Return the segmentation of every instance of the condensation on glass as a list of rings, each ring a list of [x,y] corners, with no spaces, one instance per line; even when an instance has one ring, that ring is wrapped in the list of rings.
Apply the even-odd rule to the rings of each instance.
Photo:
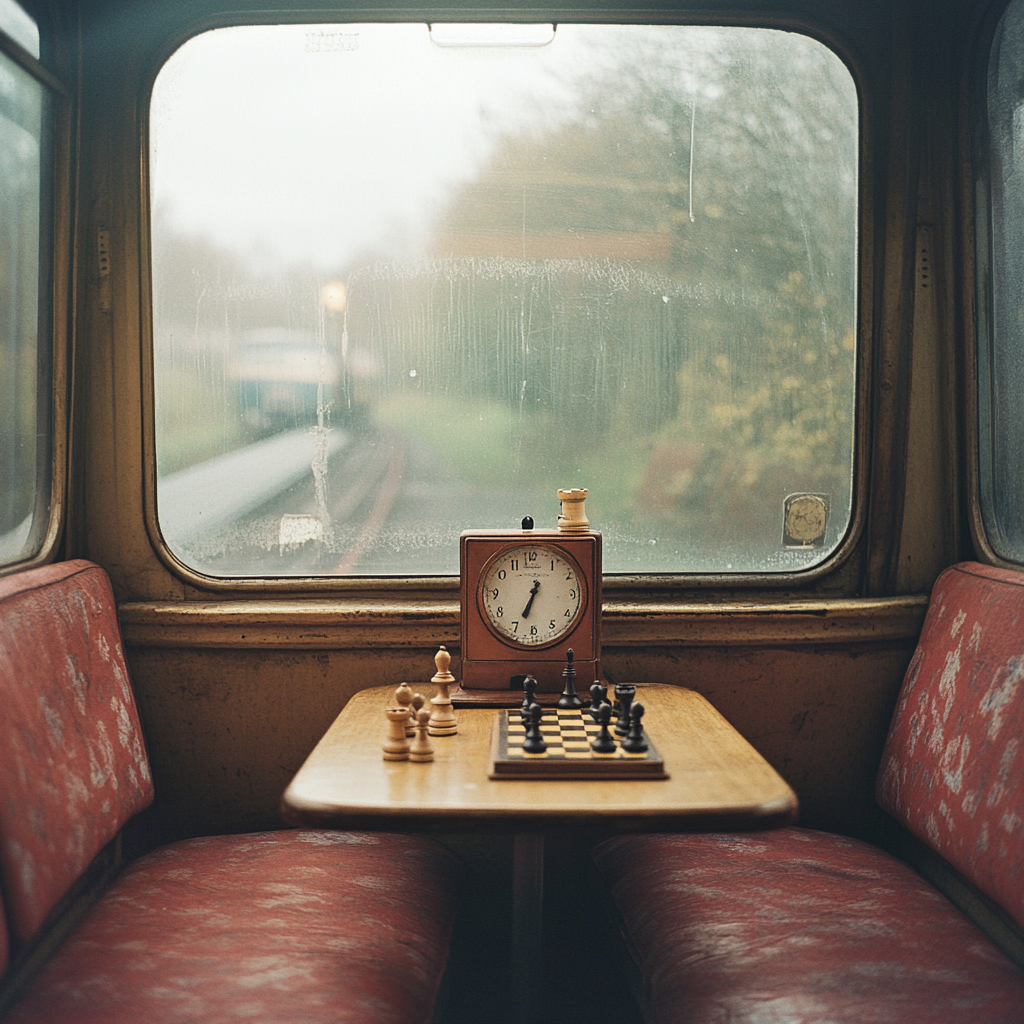
[[[38,26],[35,21],[16,0],[0,0],[0,30],[17,43],[32,56],[38,60],[40,54],[40,43]]]
[[[1010,562],[1024,563],[1024,297],[1024,94],[1019,86],[1024,75],[1024,4],[1017,0],[1007,8],[995,34],[988,68],[987,91],[987,133],[982,163],[987,171],[978,181],[977,211],[979,267],[978,294],[979,481],[981,514],[987,539],[996,555]]]
[[[851,75],[831,51],[808,37],[776,30],[639,25],[453,26],[347,24],[225,28],[194,37],[171,57],[156,80],[150,110],[157,514],[164,541],[184,564],[212,576],[455,574],[461,529],[555,524],[558,487],[587,486],[590,522],[605,535],[605,570],[611,573],[800,572],[830,556],[851,520],[855,399],[858,102]]]
[[[20,66],[0,52],[0,566],[27,561],[40,552],[49,528],[52,466],[51,385],[52,375],[51,296],[52,174],[52,100],[45,87]]]

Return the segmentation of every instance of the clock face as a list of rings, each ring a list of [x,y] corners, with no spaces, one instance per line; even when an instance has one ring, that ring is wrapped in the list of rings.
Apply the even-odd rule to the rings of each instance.
[[[577,625],[586,606],[585,583],[576,562],[556,547],[538,543],[508,547],[493,556],[481,572],[478,600],[486,622],[499,639],[525,648],[537,648],[556,643]]]

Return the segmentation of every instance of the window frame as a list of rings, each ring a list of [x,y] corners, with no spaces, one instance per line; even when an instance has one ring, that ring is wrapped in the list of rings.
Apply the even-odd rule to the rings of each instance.
[[[46,295],[49,299],[49,315],[47,323],[40,317],[37,353],[49,357],[49,385],[36,394],[48,392],[50,437],[49,470],[49,489],[36,493],[36,508],[41,514],[48,508],[46,528],[39,548],[28,557],[0,566],[1,577],[56,560],[65,533],[68,479],[72,390],[70,375],[74,334],[70,283],[74,259],[72,179],[71,156],[73,109],[71,89],[47,66],[51,40],[45,23],[39,22],[41,58],[37,59],[0,29],[0,51],[49,92],[53,111],[51,151],[41,153],[41,243],[45,237],[49,252],[41,244],[38,286],[41,310]]]
[[[147,64],[138,98],[140,182],[140,319],[143,423],[144,519],[149,541],[160,562],[180,581],[212,596],[279,595],[353,596],[372,593],[441,596],[458,592],[459,575],[399,576],[211,577],[190,567],[177,558],[164,541],[157,518],[152,245],[149,165],[150,135],[149,115],[154,83],[167,60],[184,42],[206,31],[233,26],[288,24],[325,24],[452,21],[499,22],[613,23],[728,26],[788,30],[825,45],[847,68],[857,94],[859,126],[857,223],[856,344],[851,519],[842,540],[825,560],[805,570],[773,573],[604,573],[604,591],[617,599],[647,601],[658,594],[675,601],[682,594],[699,594],[708,590],[731,592],[805,590],[834,578],[836,592],[850,594],[859,586],[862,570],[853,556],[867,534],[870,437],[874,412],[871,389],[877,299],[872,269],[876,259],[875,187],[869,158],[873,122],[865,74],[855,57],[855,49],[839,36],[801,18],[736,16],[725,11],[695,14],[658,10],[604,9],[564,12],[556,8],[534,8],[521,12],[480,8],[465,12],[445,7],[442,18],[431,9],[387,7],[380,9],[336,7],[328,10],[272,11],[255,9],[223,11],[192,20],[164,39]],[[495,524],[466,523],[466,529]]]
[[[1024,562],[1005,558],[997,552],[990,538],[983,508],[986,482],[984,464],[992,461],[992,454],[982,454],[982,444],[993,446],[991,437],[992,417],[980,393],[990,382],[991,352],[993,344],[995,254],[993,250],[993,206],[988,84],[994,44],[999,26],[1013,0],[993,5],[980,22],[970,57],[968,108],[963,144],[973,175],[965,184],[965,276],[974,288],[974,302],[965,319],[965,416],[969,530],[976,555],[982,561],[1003,568],[1018,570],[1024,567]]]

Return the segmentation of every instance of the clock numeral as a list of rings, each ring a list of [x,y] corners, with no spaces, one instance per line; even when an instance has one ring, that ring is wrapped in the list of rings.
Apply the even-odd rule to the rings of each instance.
[[[496,617],[503,617],[503,607],[499,605],[496,609]]]
[[[537,551],[528,552],[528,560],[531,562],[535,562],[537,559]]]
[[[573,573],[571,569],[570,568],[567,572],[567,576],[565,577],[566,581],[571,581],[573,578]]]
[[[549,630],[554,630],[556,627],[556,621],[554,620],[550,620],[549,625]]]
[[[571,618],[571,611],[570,609],[566,609],[564,613],[564,617],[569,618]]]
[[[496,588],[491,591],[492,600],[496,600],[499,594],[499,590]]]
[[[555,567],[555,560],[551,559],[551,571],[554,571]]]
[[[513,633],[517,632],[518,628],[518,621],[513,620],[511,623]]]
[[[569,594],[570,600],[574,600],[577,596],[577,592],[574,590],[570,590]]]
[[[499,580],[504,580],[506,577],[506,573],[504,569],[500,569],[497,574]]]
[[[518,559],[511,559],[510,562],[510,567],[512,571],[518,571],[519,567],[519,563]]]
[[[532,636],[536,636],[538,632],[538,629],[535,625],[530,627],[530,635]]]

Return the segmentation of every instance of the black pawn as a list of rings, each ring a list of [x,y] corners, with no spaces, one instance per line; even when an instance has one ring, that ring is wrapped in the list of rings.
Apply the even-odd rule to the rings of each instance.
[[[628,732],[630,721],[630,707],[635,695],[635,686],[631,684],[616,684],[614,691],[618,706],[618,718],[614,728],[617,735],[624,736]]]
[[[527,675],[524,680],[523,686],[524,692],[524,699],[521,706],[521,719],[524,725],[528,724],[530,707],[534,704],[534,695],[538,687],[538,681],[531,675]]]
[[[522,747],[524,753],[535,754],[546,753],[547,745],[543,738],[540,726],[543,710],[541,706],[535,703],[529,707],[529,720],[523,742]]]
[[[598,722],[598,714],[601,704],[605,702],[607,694],[607,689],[597,680],[590,686],[591,701],[591,705],[588,710],[595,723]]]
[[[576,692],[575,684],[574,653],[572,649],[568,649],[566,653],[567,663],[563,672],[564,686],[563,691],[557,703],[558,707],[564,709],[577,709],[582,708],[583,702]]]
[[[615,752],[616,746],[615,740],[608,727],[611,720],[612,709],[610,704],[604,702],[598,711],[597,720],[601,727],[600,731],[590,744],[591,749],[596,753],[606,754]]]
[[[641,702],[636,702],[631,705],[629,727],[628,735],[620,742],[623,751],[633,754],[645,753],[648,749],[648,743],[644,734],[641,721],[644,714],[644,708]]]

